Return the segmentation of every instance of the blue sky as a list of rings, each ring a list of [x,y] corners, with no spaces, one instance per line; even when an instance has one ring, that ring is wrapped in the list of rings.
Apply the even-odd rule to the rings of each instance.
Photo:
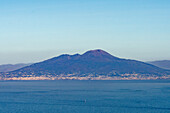
[[[134,59],[143,61],[158,60],[164,60],[162,59],[170,60],[170,0],[14,0],[0,0],[0,60],[0,64],[26,62],[36,62],[66,53],[71,54],[78,53],[82,53],[88,50],[95,49],[102,49],[107,51],[113,55],[124,58]]]

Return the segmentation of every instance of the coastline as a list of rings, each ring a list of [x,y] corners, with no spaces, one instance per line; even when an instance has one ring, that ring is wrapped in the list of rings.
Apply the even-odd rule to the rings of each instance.
[[[103,76],[95,77],[45,77],[41,76],[39,77],[14,77],[4,78],[0,78],[0,80],[6,80],[4,81],[11,80],[169,80],[170,78],[170,76],[156,77],[143,77],[139,78],[135,77],[101,77]]]

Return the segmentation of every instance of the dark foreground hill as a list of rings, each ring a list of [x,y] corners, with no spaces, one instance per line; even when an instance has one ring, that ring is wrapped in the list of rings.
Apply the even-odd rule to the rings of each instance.
[[[153,65],[157,66],[161,68],[168,69],[170,70],[170,60],[162,60],[158,61],[155,61],[147,62]]]
[[[37,77],[43,76],[48,77],[56,77],[71,76],[84,77],[89,76],[87,77],[96,76],[101,76],[99,75],[110,77],[119,76],[123,76],[134,75],[130,77],[135,77],[140,74],[140,77],[145,76],[161,76],[168,75],[169,71],[155,66],[150,64],[134,60],[124,59],[119,58],[112,55],[102,50],[90,50],[92,51],[88,51],[81,55],[79,54],[71,55],[65,54],[37,63],[25,67],[5,74],[6,77],[22,77],[26,76]]]

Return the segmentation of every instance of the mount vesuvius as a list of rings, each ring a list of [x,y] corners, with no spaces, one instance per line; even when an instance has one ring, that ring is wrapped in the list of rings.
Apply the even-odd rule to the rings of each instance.
[[[127,59],[122,59],[114,56],[110,54],[105,51],[98,49],[96,50],[92,50],[88,51],[81,55],[79,54],[70,55],[66,54],[60,55],[60,56],[49,59],[42,62],[32,64],[32,65],[24,67],[20,69],[6,73],[1,73],[1,79],[10,78],[10,79],[15,78],[15,79],[20,78],[35,78],[35,77],[48,79],[153,79],[168,78],[170,74],[170,71],[168,70],[163,69],[150,64],[139,61]]]

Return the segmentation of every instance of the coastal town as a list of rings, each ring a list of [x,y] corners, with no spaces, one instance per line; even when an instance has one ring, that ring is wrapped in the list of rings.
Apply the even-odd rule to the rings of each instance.
[[[69,74],[65,75],[61,74],[63,75],[58,75],[54,76],[50,75],[43,75],[39,76],[31,75],[24,75],[19,77],[13,76],[15,77],[0,77],[0,80],[149,80],[166,79],[170,79],[170,75],[160,76],[159,78],[159,76],[144,74],[121,74],[120,76],[116,76],[102,75],[96,75],[90,74],[86,76],[78,76],[80,75],[76,76],[75,74]]]

